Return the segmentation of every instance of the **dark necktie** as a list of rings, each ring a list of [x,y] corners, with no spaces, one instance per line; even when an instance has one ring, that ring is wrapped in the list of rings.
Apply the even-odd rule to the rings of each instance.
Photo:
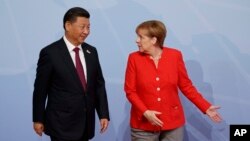
[[[84,72],[82,64],[80,60],[79,54],[79,50],[81,50],[77,47],[76,46],[73,50],[75,53],[75,57],[76,69],[79,77],[81,81],[83,87],[86,92],[86,87],[87,85]]]

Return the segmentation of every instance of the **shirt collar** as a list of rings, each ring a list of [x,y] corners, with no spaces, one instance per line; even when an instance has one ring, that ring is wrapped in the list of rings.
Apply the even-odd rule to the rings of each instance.
[[[70,43],[68,39],[67,39],[65,35],[64,34],[63,38],[69,51],[74,51],[72,50],[76,47],[71,43]],[[76,46],[81,50],[82,50],[81,45]]]

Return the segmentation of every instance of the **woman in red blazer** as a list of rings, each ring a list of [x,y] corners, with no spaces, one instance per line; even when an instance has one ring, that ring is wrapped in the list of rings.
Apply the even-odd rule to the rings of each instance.
[[[146,140],[155,141],[181,141],[183,138],[183,127],[185,120],[183,108],[178,95],[178,87],[182,92],[182,93],[204,113],[208,115],[213,121],[218,122],[222,120],[217,110],[220,106],[213,106],[206,100],[202,96],[193,85],[188,76],[182,56],[181,52],[175,49],[163,47],[164,40],[166,36],[167,31],[164,24],[159,21],[151,20],[153,21],[146,21],[140,24],[136,29],[137,37],[136,41],[139,51],[134,52],[129,55],[128,60],[125,77],[125,83],[124,88],[128,99],[132,105],[130,122],[131,128],[131,135],[132,141]]]

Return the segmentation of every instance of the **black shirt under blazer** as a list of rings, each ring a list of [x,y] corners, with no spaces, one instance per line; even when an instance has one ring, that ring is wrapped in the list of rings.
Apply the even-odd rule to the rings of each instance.
[[[87,88],[86,92],[84,91],[69,52],[62,37],[61,39],[49,45],[41,50],[37,66],[37,72],[34,86],[33,99],[33,122],[42,122],[45,126],[45,132],[47,135],[71,140],[79,139],[83,134],[84,130],[86,130],[90,139],[94,136],[95,126],[95,108],[100,118],[107,118],[109,121],[109,115],[107,98],[104,79],[98,57],[97,50],[86,42],[81,45],[85,56],[87,72]]]

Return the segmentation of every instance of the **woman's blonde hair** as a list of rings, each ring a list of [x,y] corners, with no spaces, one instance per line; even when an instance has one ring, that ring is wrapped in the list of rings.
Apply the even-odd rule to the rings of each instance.
[[[156,37],[157,41],[156,44],[162,47],[163,47],[164,42],[167,32],[165,25],[160,21],[156,20],[148,20],[150,21],[146,21],[138,25],[136,29],[136,32],[138,35],[138,31],[142,29],[146,31],[146,36],[151,37],[151,38]]]

